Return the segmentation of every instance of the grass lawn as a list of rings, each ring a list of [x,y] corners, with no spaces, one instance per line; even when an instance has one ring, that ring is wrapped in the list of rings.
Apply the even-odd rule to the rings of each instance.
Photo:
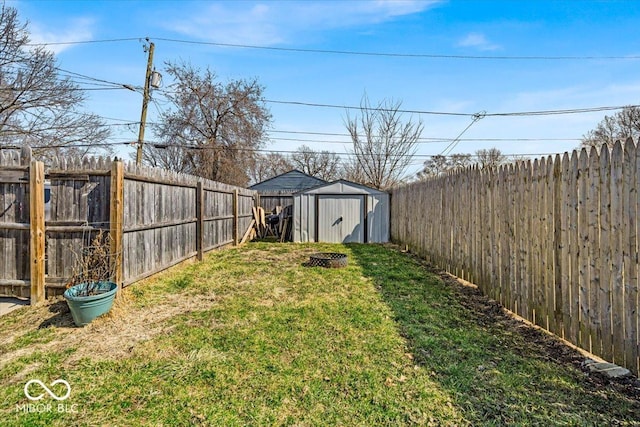
[[[312,245],[252,243],[239,248],[209,253],[202,264],[187,263],[127,288],[111,313],[83,328],[74,328],[64,301],[32,309],[27,307],[0,318],[0,424],[7,426],[190,426],[298,425],[302,426],[497,425],[640,425],[640,404],[627,389],[586,375],[578,367],[579,355],[545,336],[503,315],[489,300],[442,279],[408,255],[388,247],[359,245]],[[70,397],[61,403],[46,395],[30,413],[24,385],[33,378],[48,384],[63,378],[73,388]],[[324,251],[348,253],[350,266],[342,270],[303,266],[311,253]],[[57,384],[52,391],[62,395],[65,389]],[[44,392],[33,384],[31,394]]]

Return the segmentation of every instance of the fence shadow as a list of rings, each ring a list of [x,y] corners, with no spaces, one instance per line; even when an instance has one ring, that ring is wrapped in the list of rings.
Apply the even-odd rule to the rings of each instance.
[[[483,295],[477,288],[464,286],[450,276],[429,266],[418,258],[390,245],[372,250],[369,245],[349,244],[354,261],[362,268],[363,275],[371,279],[385,304],[390,308],[400,334],[405,338],[413,363],[431,372],[434,381],[451,396],[455,405],[475,423],[490,423],[547,422],[545,411],[552,407],[547,403],[569,408],[579,418],[581,411],[592,411],[596,407],[601,407],[600,412],[610,415],[619,411],[620,419],[628,419],[631,412],[640,418],[640,382],[633,377],[617,381],[585,375],[581,366],[585,358],[575,350],[565,345],[556,338],[509,316],[499,304]],[[531,400],[530,414],[519,420],[505,419],[505,409],[523,404],[528,405]],[[566,372],[571,381],[557,380],[558,372]],[[603,395],[611,400],[603,404]]]

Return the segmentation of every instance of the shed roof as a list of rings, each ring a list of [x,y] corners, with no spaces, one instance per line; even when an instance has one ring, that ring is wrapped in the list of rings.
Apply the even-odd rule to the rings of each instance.
[[[266,191],[267,192],[288,192],[292,193],[296,192],[327,183],[327,181],[321,179],[304,173],[298,170],[292,170],[282,174],[253,185],[248,188],[260,192]]]
[[[307,194],[324,194],[328,193],[335,194],[375,194],[377,195],[389,193],[370,187],[342,179],[331,182],[322,184],[306,189],[297,192],[296,194],[306,193]]]

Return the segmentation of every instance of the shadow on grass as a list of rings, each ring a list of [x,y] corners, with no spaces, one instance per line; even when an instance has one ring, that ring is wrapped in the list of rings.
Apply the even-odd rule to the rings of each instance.
[[[584,357],[559,341],[506,315],[499,305],[485,297],[475,288],[465,287],[412,256],[389,246],[349,244],[355,262],[359,264],[365,276],[372,279],[383,301],[391,308],[400,333],[406,340],[415,362],[429,370],[437,383],[452,396],[457,408],[472,425],[640,425],[640,408],[638,382],[634,377],[618,383],[587,375],[579,368]]]
[[[73,318],[66,301],[59,301],[52,304],[48,307],[48,311],[54,314],[53,316],[41,322],[38,328],[40,329],[47,328],[53,326],[60,328],[74,328],[75,324]]]

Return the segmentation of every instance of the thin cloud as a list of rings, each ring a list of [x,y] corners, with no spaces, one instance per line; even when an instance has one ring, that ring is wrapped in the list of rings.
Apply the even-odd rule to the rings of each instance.
[[[391,17],[407,15],[421,12],[430,8],[431,8],[442,1],[437,0],[425,1],[403,0],[378,0],[374,2],[363,2],[363,4],[372,3],[370,6],[372,12],[377,13],[381,13],[388,18]]]
[[[481,51],[494,51],[500,49],[499,45],[492,43],[486,38],[484,34],[475,32],[467,34],[460,42],[459,40],[458,46],[463,47],[470,47],[475,48]]]
[[[66,42],[70,40],[91,40],[93,37],[93,33],[91,30],[94,24],[94,20],[87,18],[76,18],[70,22],[64,31],[54,31],[46,29],[40,24],[36,24],[32,23],[29,28],[30,32],[30,40],[32,44],[47,43]],[[74,45],[53,45],[46,48],[55,54],[71,48]]]
[[[640,81],[631,81],[626,84],[613,83],[606,86],[577,84],[572,86],[545,90],[540,89],[536,90],[522,91],[514,94],[504,108],[508,111],[540,110],[548,109],[551,104],[556,108],[590,107],[604,105],[616,105],[620,106],[629,104],[640,96]],[[612,112],[597,112],[601,117]],[[603,99],[607,100],[604,104]]]
[[[382,23],[398,17],[422,12],[431,8],[442,0],[419,1],[409,0],[403,1],[381,0],[372,1],[324,2],[270,2],[266,3],[250,2],[185,3],[185,16],[177,17],[171,21],[163,20],[165,28],[184,35],[201,39],[225,43],[275,45],[296,41],[302,35],[334,29],[347,28]]]

